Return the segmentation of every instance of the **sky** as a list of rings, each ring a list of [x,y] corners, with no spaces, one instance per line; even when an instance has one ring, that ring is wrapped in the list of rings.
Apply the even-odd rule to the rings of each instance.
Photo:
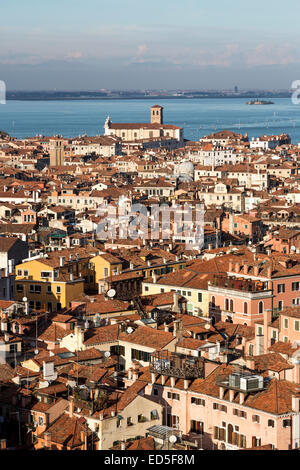
[[[249,2],[238,0],[150,0],[43,0],[0,0],[1,7],[0,30],[0,79],[5,81],[8,90],[87,90],[114,89],[231,89],[236,85],[241,89],[288,89],[293,81],[300,79],[300,69],[299,0],[253,0]]]

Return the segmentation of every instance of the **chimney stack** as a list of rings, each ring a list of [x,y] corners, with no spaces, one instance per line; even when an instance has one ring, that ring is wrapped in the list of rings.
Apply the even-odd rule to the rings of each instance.
[[[0,444],[0,450],[6,450],[6,439],[1,439]]]
[[[72,418],[74,413],[74,398],[75,397],[71,396],[69,398],[69,414],[70,418]]]
[[[268,353],[269,341],[269,329],[268,325],[272,320],[272,311],[271,309],[267,309],[264,313],[264,353],[266,354]]]

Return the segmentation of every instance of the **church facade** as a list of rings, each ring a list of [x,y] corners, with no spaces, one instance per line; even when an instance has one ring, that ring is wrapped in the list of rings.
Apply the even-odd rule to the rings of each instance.
[[[184,141],[183,128],[174,125],[164,124],[163,121],[163,106],[156,105],[151,107],[150,112],[151,119],[149,123],[112,123],[110,117],[107,118],[104,127],[106,136],[115,136],[120,138],[124,141],[135,141],[157,139],[175,139],[182,145],[184,145]]]

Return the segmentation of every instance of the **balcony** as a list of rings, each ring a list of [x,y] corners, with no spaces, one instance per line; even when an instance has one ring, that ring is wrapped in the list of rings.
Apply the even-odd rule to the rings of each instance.
[[[200,378],[204,376],[204,364],[202,359],[200,358],[187,357],[183,355],[171,353],[167,351],[163,351],[152,354],[150,360],[150,372],[176,378],[185,379],[190,380],[188,379]]]
[[[236,296],[246,297],[250,299],[272,297],[272,291],[269,287],[267,282],[257,281],[253,281],[249,279],[245,279],[241,278],[235,279],[228,277],[216,276],[212,282],[208,283],[208,290],[211,292],[223,294],[227,293]]]

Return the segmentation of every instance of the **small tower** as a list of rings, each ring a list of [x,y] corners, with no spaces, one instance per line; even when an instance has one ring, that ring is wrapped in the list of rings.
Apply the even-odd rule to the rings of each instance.
[[[50,142],[50,166],[63,166],[64,164],[64,139],[63,139],[59,137],[55,137],[57,138],[50,139],[49,144]]]
[[[110,134],[109,129],[110,129],[111,121],[110,116],[107,116],[107,118],[104,125],[105,133],[105,135],[109,135]]]
[[[163,124],[163,107],[159,105],[155,105],[151,107],[151,124]]]

